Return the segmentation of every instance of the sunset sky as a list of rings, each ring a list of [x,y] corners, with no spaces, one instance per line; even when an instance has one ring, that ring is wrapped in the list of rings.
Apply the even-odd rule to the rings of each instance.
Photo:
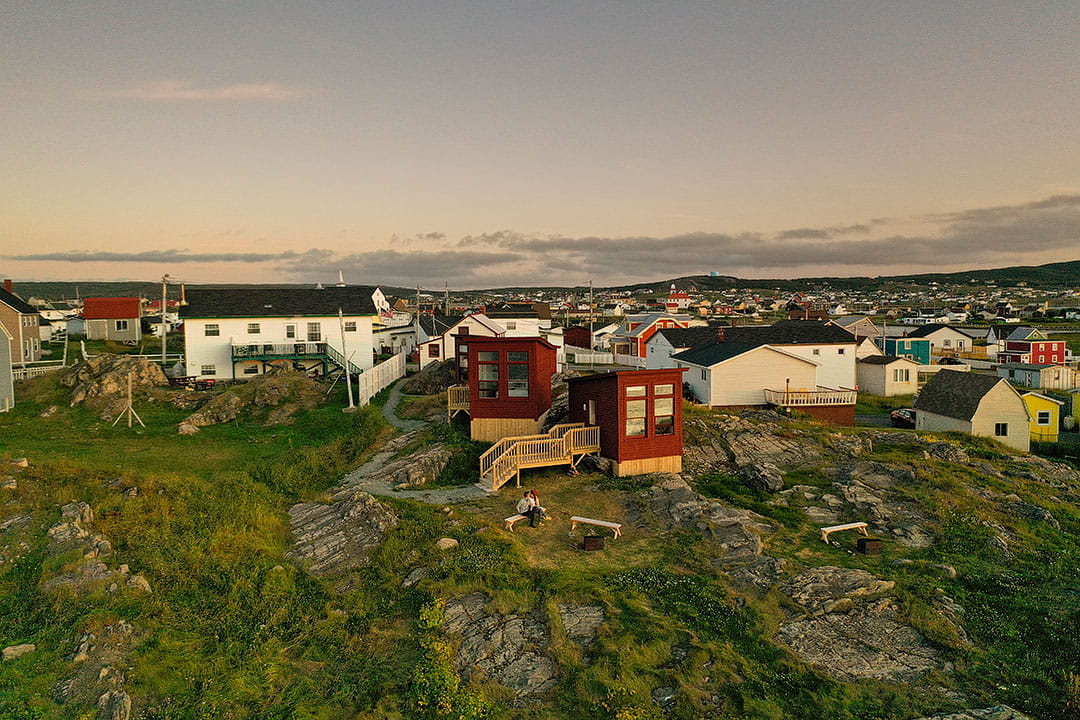
[[[340,268],[349,282],[462,289],[513,284],[611,284],[714,271],[744,277],[879,274],[1080,260],[1080,2],[1057,3],[471,2],[0,2],[0,274],[20,280],[152,280],[166,273],[189,282],[333,282]]]

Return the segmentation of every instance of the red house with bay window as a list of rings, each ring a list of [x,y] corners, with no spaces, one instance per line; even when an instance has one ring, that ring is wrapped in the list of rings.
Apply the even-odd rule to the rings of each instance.
[[[495,442],[505,437],[538,434],[551,406],[552,396],[551,379],[556,371],[557,347],[538,337],[470,337],[466,343],[458,342],[459,359],[468,362],[463,374],[468,386],[470,427],[472,440]]]
[[[569,421],[600,426],[600,455],[612,463],[612,475],[621,476],[658,472],[681,472],[683,448],[682,425],[682,376],[684,368],[618,371],[569,379]]]

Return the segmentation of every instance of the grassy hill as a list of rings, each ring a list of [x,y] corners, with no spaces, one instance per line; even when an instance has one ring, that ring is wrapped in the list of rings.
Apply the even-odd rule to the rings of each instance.
[[[592,472],[570,477],[560,469],[529,471],[525,482],[538,488],[553,518],[538,528],[501,529],[515,493],[435,505],[393,494],[380,500],[399,520],[363,566],[336,576],[312,575],[292,554],[289,509],[299,502],[328,503],[344,472],[366,461],[394,435],[376,407],[344,416],[336,393],[328,406],[298,413],[292,425],[267,425],[263,414],[178,436],[176,424],[189,413],[162,395],[137,406],[148,428],[113,427],[88,408],[68,406],[69,391],[48,376],[20,385],[16,410],[0,416],[0,475],[15,482],[0,491],[0,647],[32,642],[36,650],[0,664],[0,718],[91,718],[123,692],[141,718],[719,718],[901,718],[1006,703],[1037,718],[1080,718],[1080,476],[1068,468],[1014,455],[991,442],[869,430],[840,432],[805,421],[765,416],[738,417],[688,408],[686,479],[655,477],[612,479]],[[848,677],[793,650],[803,629],[873,621],[907,639],[930,670],[877,677],[852,665]],[[858,555],[852,534],[822,544],[816,519],[830,512],[842,520],[868,518],[889,533],[881,556]],[[584,553],[566,533],[571,513],[624,521],[625,535],[599,552]],[[783,469],[783,492],[752,491],[727,462],[750,452]],[[802,593],[803,577],[827,571],[864,583],[817,611]],[[463,455],[478,449],[443,423],[421,431],[396,457],[447,442]],[[104,580],[66,583],[96,563],[106,567]],[[72,551],[57,549],[72,526],[89,530]],[[475,480],[454,463],[437,484]],[[80,502],[93,511],[93,522],[72,522]],[[839,653],[838,666],[857,659],[861,650]],[[444,536],[459,544],[443,552],[434,543]],[[122,579],[143,576],[152,592]],[[859,638],[839,639],[844,648],[858,648]]]

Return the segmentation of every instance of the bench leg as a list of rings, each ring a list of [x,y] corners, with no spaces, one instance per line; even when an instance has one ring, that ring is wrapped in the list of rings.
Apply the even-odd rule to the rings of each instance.
[[[570,532],[569,531],[568,536],[572,536],[573,535],[575,530],[576,530],[577,523],[572,521]]]

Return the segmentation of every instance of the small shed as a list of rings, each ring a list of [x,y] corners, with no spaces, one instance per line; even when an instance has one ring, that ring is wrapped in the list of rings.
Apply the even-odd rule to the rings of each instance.
[[[900,395],[908,395],[916,393],[918,388],[918,372],[919,364],[913,360],[884,355],[861,358],[857,363],[857,378],[860,391],[876,395],[889,397]]]
[[[87,339],[137,343],[141,340],[141,300],[136,297],[90,297],[85,299],[83,315],[86,323],[86,331]]]
[[[1004,379],[996,376],[942,369],[928,382],[914,403],[916,414],[916,430],[933,432],[954,431],[993,439],[1021,451],[1028,452],[1030,444],[1030,416],[1024,398]]]
[[[1041,442],[1057,442],[1059,438],[1060,415],[1063,402],[1039,393],[1025,391],[1022,395],[1031,417],[1031,440]]]
[[[563,333],[564,345],[579,348],[592,349],[592,333],[588,327],[577,325],[565,329]]]
[[[600,455],[611,462],[612,475],[621,476],[658,472],[681,472],[683,449],[682,420],[682,374],[687,371],[681,367],[663,369],[618,371],[569,379],[569,421],[600,427]]]
[[[467,362],[467,380],[469,399],[470,432],[473,440],[495,442],[505,437],[528,435],[539,433],[551,405],[552,396],[551,379],[556,372],[557,347],[539,337],[496,337],[490,338],[470,337],[466,343],[458,342],[458,351]]]

